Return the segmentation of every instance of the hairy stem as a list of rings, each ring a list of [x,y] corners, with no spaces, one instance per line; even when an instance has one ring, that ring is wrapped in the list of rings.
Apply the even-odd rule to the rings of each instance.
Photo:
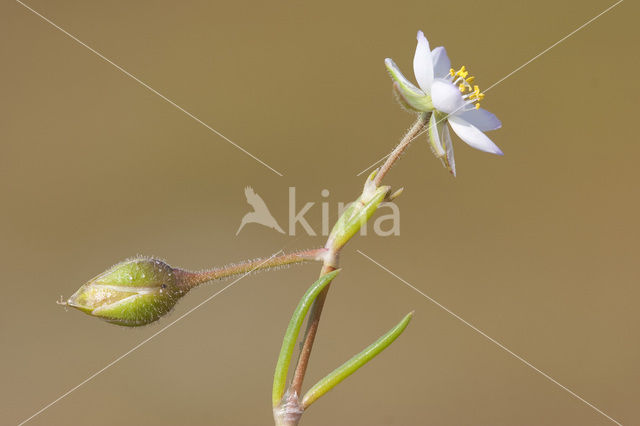
[[[400,142],[388,156],[385,162],[379,170],[374,179],[374,183],[376,187],[380,186],[382,180],[394,164],[395,164],[402,154],[410,144],[427,125],[429,121],[431,113],[420,113],[416,121]]]
[[[322,312],[331,284],[328,283],[314,301],[310,311],[301,349],[291,383],[285,395],[280,404],[274,407],[274,417],[277,425],[297,425],[305,408],[300,400],[301,390],[306,373],[311,353],[319,325]],[[380,188],[383,179],[410,144],[428,124],[430,117],[430,113],[420,113],[416,121],[398,144],[389,155],[385,162],[377,172],[372,183],[372,188]],[[339,246],[334,247],[330,237],[327,242],[320,277],[338,269],[339,252],[346,242],[342,242]],[[307,400],[306,405],[311,403]]]
[[[319,295],[312,306],[300,354],[292,381],[290,391],[300,396],[302,386],[313,346],[317,332],[323,308],[330,286],[329,284]],[[379,187],[384,177],[419,133],[423,130],[428,123],[430,117],[430,113],[421,113],[415,122],[399,143],[393,150],[377,173],[374,179],[374,186]],[[321,271],[321,276],[336,269],[338,266],[337,258],[339,253],[335,252],[326,258]]]
[[[182,284],[185,288],[190,289],[203,283],[218,279],[226,278],[231,276],[244,274],[267,269],[315,260],[322,261],[328,252],[327,248],[318,248],[314,249],[306,250],[265,258],[261,258],[227,266],[195,272],[182,270],[180,272],[182,280]]]

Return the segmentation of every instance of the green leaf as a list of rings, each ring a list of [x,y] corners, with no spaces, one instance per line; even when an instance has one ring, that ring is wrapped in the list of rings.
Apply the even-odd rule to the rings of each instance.
[[[305,409],[318,399],[329,391],[372,359],[394,342],[397,337],[404,331],[412,318],[413,311],[404,317],[401,322],[380,338],[361,352],[339,367],[317,383],[305,394],[302,400],[302,408]]]
[[[319,294],[336,276],[341,270],[336,270],[323,275],[307,290],[293,313],[284,337],[280,353],[275,370],[274,377],[272,397],[273,407],[277,406],[283,397],[287,378],[288,370],[299,332],[307,313],[313,302]]]

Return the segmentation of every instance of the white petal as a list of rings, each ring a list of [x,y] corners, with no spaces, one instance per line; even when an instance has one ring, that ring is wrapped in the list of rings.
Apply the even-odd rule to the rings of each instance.
[[[437,47],[431,52],[434,70],[434,78],[443,78],[448,75],[451,68],[451,63],[444,47],[441,46]]]
[[[431,96],[434,107],[440,111],[448,114],[460,111],[465,104],[459,89],[447,80],[435,79],[431,87]]]
[[[449,116],[449,121],[455,133],[465,142],[472,147],[482,151],[500,155],[504,155],[503,154],[499,147],[492,142],[483,132],[459,116]]]
[[[418,41],[413,62],[414,72],[416,80],[421,89],[427,93],[429,92],[434,76],[432,59],[428,41],[422,31],[418,31],[417,38]]]
[[[455,114],[476,127],[480,130],[483,131],[495,130],[501,127],[501,121],[492,113],[484,109],[480,108],[481,109],[474,109],[466,111],[462,111]]]
[[[449,127],[445,124],[444,128],[443,126],[442,136],[446,153],[446,164],[455,178],[456,175],[456,169],[452,142],[450,134]]]

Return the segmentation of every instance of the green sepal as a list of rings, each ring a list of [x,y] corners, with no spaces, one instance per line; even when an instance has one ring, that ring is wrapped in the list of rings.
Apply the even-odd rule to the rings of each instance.
[[[429,112],[434,110],[433,104],[430,96],[410,82],[402,73],[392,59],[388,58],[385,61],[385,65],[391,77],[396,84],[394,86],[394,90],[400,99],[402,104],[406,107],[417,112]]]
[[[446,151],[443,142],[443,129],[446,124],[446,115],[435,111],[430,118],[428,128],[428,139],[430,147],[435,156],[439,159],[446,157]]]
[[[455,176],[456,175],[455,162],[453,152],[453,147],[451,143],[451,138],[447,124],[447,115],[438,111],[434,111],[431,116],[428,129],[428,139],[429,145],[436,158],[440,159],[444,167]]]

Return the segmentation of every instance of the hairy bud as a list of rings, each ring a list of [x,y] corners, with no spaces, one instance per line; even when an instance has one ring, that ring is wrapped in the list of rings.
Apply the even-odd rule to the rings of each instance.
[[[176,269],[157,259],[140,257],[121,262],[92,279],[81,287],[67,300],[66,304],[91,315],[112,323],[124,326],[138,326],[148,324],[157,320],[171,310],[181,296],[188,291],[180,285],[182,270]]]

